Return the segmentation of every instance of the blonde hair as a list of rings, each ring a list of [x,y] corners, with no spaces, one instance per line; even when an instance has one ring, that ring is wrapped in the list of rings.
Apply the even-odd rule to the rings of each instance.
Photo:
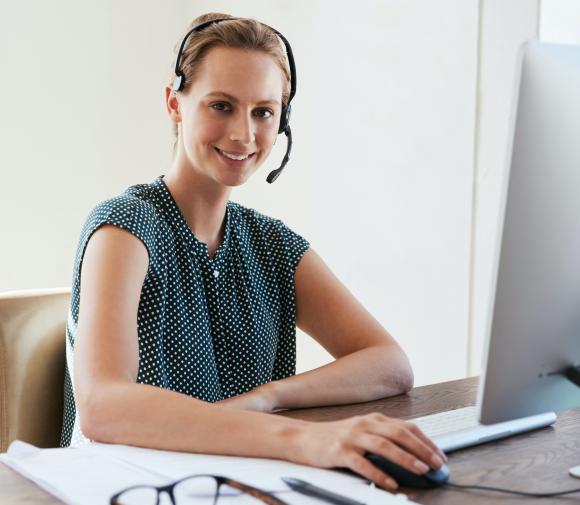
[[[212,24],[206,27],[199,32],[193,32],[188,38],[185,46],[181,55],[179,69],[186,83],[180,92],[186,93],[190,88],[200,65],[208,51],[214,47],[223,47],[254,50],[263,52],[272,56],[281,68],[284,78],[282,101],[283,108],[287,106],[290,93],[291,79],[285,48],[276,34],[268,27],[254,19],[244,18],[236,18],[228,14],[216,13],[208,13],[197,17],[191,23],[187,30],[188,31],[195,26],[214,19],[225,19],[229,20]],[[183,36],[174,47],[174,55],[169,86],[172,86],[175,79],[175,61]],[[174,122],[173,127],[174,139],[173,152],[175,156],[178,138],[178,126]]]

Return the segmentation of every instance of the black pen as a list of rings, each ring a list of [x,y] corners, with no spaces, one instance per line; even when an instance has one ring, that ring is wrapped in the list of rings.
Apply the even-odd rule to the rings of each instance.
[[[365,504],[337,494],[327,490],[318,487],[299,479],[287,477],[280,478],[292,489],[302,494],[311,496],[327,502],[339,505],[365,505]]]

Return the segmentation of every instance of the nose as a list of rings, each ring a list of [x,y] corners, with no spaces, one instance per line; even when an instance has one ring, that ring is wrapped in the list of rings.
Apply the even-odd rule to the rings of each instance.
[[[230,128],[229,138],[233,141],[239,142],[245,145],[253,143],[255,139],[254,122],[251,113],[239,112],[241,113],[236,114],[232,121]]]

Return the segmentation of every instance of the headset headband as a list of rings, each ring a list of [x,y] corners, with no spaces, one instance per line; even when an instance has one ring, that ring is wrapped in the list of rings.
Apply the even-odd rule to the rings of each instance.
[[[225,21],[239,20],[242,18],[218,18],[201,23],[193,27],[184,37],[181,43],[176,59],[175,68],[174,72],[178,79],[174,80],[173,89],[176,91],[182,89],[181,83],[183,76],[180,69],[180,62],[184,48],[188,39],[192,33],[201,31],[210,25]],[[261,24],[269,29],[281,39],[285,47],[288,60],[291,79],[291,87],[288,102],[288,106],[296,93],[296,72],[295,63],[291,47],[286,38],[279,32],[268,25],[261,23]]]

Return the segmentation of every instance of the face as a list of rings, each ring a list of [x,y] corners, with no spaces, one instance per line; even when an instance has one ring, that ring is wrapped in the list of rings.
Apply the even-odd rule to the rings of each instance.
[[[258,51],[216,47],[209,50],[197,71],[195,79],[186,94],[166,91],[167,105],[172,120],[180,124],[180,154],[192,169],[224,186],[237,186],[244,183],[259,167],[267,157],[275,141],[280,120],[283,85],[283,74],[275,59],[269,55]]]

